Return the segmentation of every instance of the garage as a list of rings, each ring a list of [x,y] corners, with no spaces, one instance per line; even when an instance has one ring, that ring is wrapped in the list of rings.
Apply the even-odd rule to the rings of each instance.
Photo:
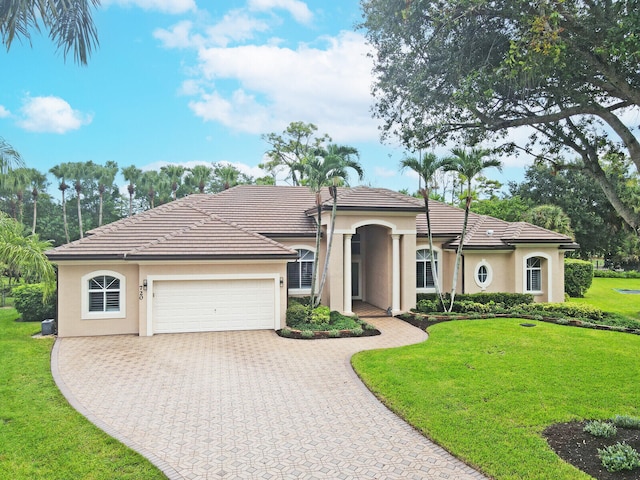
[[[276,286],[273,278],[249,279],[163,280],[153,282],[152,293],[152,311],[153,333],[169,333],[269,329],[274,329],[276,324]]]

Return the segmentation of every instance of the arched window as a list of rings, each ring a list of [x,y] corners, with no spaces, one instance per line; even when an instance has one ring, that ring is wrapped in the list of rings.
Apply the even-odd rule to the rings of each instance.
[[[538,292],[542,291],[542,262],[540,257],[529,257],[526,261],[526,292]]]
[[[431,252],[427,249],[421,249],[416,251],[416,285],[417,289],[430,289],[435,288],[434,273],[437,275],[438,269],[438,255],[436,251],[434,254],[435,272],[432,272],[431,257]]]
[[[288,289],[310,289],[312,277],[314,261],[315,256],[313,251],[302,249],[298,249],[299,256],[297,261],[287,263]]]
[[[104,271],[94,271],[82,277],[82,319],[101,319],[122,318],[126,318],[126,278],[122,274],[112,271],[102,270]]]
[[[116,312],[120,311],[120,283],[119,279],[108,275],[99,275],[88,280],[89,307],[88,312]]]

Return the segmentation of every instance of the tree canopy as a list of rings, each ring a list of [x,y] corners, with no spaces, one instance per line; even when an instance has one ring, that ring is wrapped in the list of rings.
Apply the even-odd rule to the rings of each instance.
[[[86,64],[92,51],[98,44],[97,30],[93,21],[91,9],[100,5],[100,0],[3,0],[0,4],[0,38],[8,51],[14,40],[23,38],[30,41],[32,31],[40,31],[42,27],[48,31],[50,39],[57,44],[57,48],[62,51],[65,58],[72,49],[76,63]]]
[[[640,228],[640,215],[618,192],[617,179],[606,175],[601,163],[606,154],[624,153],[640,168],[640,143],[623,117],[628,110],[640,106],[640,2],[636,0],[476,0],[362,0],[364,19],[361,26],[374,50],[374,75],[375,116],[383,120],[383,137],[396,136],[411,150],[455,140],[472,145],[483,140],[497,140],[506,151],[521,149],[554,163],[562,153],[600,185],[608,200],[624,220],[635,229]],[[523,146],[508,135],[511,128],[530,126],[530,139]]]

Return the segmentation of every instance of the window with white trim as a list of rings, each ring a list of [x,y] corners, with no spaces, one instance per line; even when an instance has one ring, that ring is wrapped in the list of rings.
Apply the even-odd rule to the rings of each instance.
[[[540,257],[531,257],[526,260],[526,292],[538,292],[542,291],[542,261]]]
[[[88,293],[89,297],[88,312],[120,312],[120,279],[107,275],[99,275],[88,280]]]
[[[300,248],[298,260],[287,264],[288,288],[291,289],[310,289],[311,285],[314,262],[315,256],[313,251]]]
[[[435,288],[434,273],[432,270],[431,259],[431,251],[427,249],[421,249],[416,251],[416,287],[419,289]],[[434,256],[435,272],[437,276],[438,268],[438,256],[437,252],[433,252]]]
[[[492,269],[488,262],[484,258],[475,266],[475,275],[474,279],[476,284],[483,290],[484,290],[491,284],[493,275]]]
[[[106,270],[101,270],[89,273],[83,276],[81,280],[82,310],[82,319],[103,319],[126,318],[126,277],[118,272]]]

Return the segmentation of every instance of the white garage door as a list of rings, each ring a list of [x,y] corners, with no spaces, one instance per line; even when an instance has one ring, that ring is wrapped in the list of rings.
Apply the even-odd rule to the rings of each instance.
[[[274,293],[275,283],[273,279],[243,279],[241,280],[203,280],[155,281],[153,285],[153,317],[154,333],[202,332],[209,331],[267,329],[273,329],[275,324],[275,306]]]

